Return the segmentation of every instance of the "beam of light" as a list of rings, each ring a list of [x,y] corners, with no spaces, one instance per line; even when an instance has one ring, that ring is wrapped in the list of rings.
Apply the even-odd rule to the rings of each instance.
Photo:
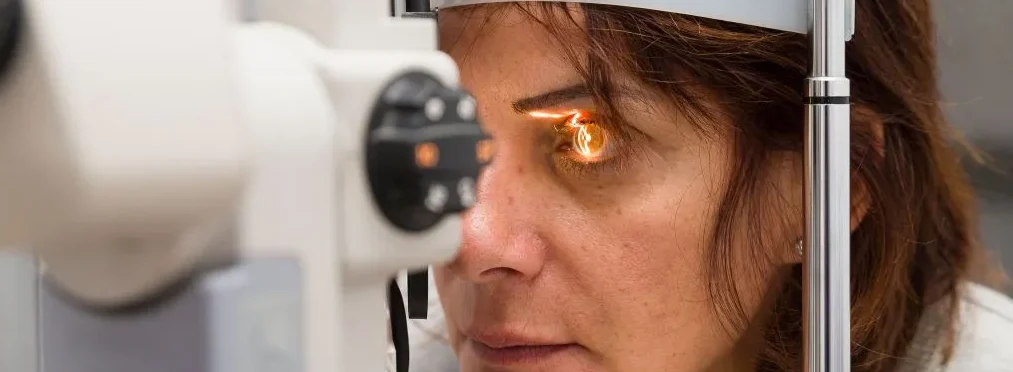
[[[563,113],[559,113],[540,111],[531,111],[526,114],[534,118],[555,119],[561,119],[576,115],[580,115],[578,110],[573,110]]]

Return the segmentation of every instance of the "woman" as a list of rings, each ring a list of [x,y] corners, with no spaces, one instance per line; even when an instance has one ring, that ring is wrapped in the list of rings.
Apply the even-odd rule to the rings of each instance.
[[[805,36],[707,19],[632,8],[551,3],[512,3],[447,9],[439,13],[441,47],[460,64],[462,84],[478,98],[482,122],[495,140],[498,156],[481,177],[479,202],[464,218],[463,244],[457,257],[434,271],[450,342],[463,371],[800,371],[802,364],[800,239],[803,233],[802,86],[810,59]],[[995,292],[970,282],[981,272],[970,192],[950,143],[950,131],[940,111],[934,71],[933,31],[928,0],[858,0],[856,36],[849,46],[848,67],[853,99],[852,176],[852,350],[854,371],[1013,371],[1013,359],[1001,351],[1013,341],[1013,303]],[[422,367],[436,362],[415,356],[411,364]]]

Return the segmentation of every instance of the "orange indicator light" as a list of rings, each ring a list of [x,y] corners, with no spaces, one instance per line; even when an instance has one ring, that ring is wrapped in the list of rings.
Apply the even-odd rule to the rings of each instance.
[[[485,140],[481,140],[476,143],[476,160],[481,164],[485,164],[491,161],[494,154],[495,150],[493,146],[492,140],[487,139]]]
[[[415,149],[415,161],[418,166],[426,169],[435,167],[439,161],[439,147],[435,144],[430,142],[427,142],[416,145]]]

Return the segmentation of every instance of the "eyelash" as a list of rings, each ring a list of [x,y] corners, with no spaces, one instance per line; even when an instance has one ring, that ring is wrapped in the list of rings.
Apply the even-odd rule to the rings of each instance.
[[[575,112],[561,119],[553,125],[557,136],[556,150],[561,158],[556,163],[560,171],[567,174],[578,176],[585,176],[602,175],[606,173],[619,174],[625,169],[635,147],[631,145],[633,141],[629,130],[601,121],[595,114],[586,112]],[[606,139],[605,150],[610,152],[601,159],[585,161],[576,158],[583,155],[575,154],[573,142],[574,122],[580,122],[576,125],[595,125],[602,130]]]

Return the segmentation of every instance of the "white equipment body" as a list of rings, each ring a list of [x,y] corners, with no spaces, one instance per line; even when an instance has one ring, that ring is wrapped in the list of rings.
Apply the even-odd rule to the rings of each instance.
[[[253,371],[379,371],[385,367],[387,343],[385,295],[388,280],[399,271],[452,258],[459,241],[459,221],[452,215],[424,232],[407,232],[390,224],[373,200],[364,149],[376,100],[392,78],[410,71],[424,71],[450,89],[459,83],[454,61],[436,50],[435,23],[430,19],[394,19],[387,0],[261,0],[240,8],[237,1],[23,0],[26,27],[15,63],[0,88],[0,245],[30,248],[44,264],[47,290],[42,295],[42,372],[115,372],[187,370],[197,372]],[[810,372],[845,371],[849,369],[848,247],[848,92],[844,69],[844,44],[854,31],[854,0],[605,0],[586,2],[656,9],[811,34],[814,56],[807,108],[806,370]],[[435,0],[434,9],[497,1]],[[239,20],[240,9],[249,10],[257,23]],[[159,344],[158,333],[174,334]]]
[[[238,199],[247,167],[246,141],[238,116],[229,17],[233,11],[226,2],[162,2],[149,4],[110,0],[65,2],[37,1],[25,2],[27,28],[14,65],[3,88],[0,108],[5,124],[0,135],[0,181],[0,245],[29,243],[47,261],[53,279],[96,302],[119,302],[163,285],[161,279],[176,276],[196,261],[216,222],[226,215]],[[181,33],[177,25],[177,19],[187,18],[192,27]]]
[[[457,86],[457,69],[450,57],[435,50],[435,24],[430,19],[383,23],[388,8],[361,1],[305,2],[276,18],[310,19],[325,14],[324,24],[344,24],[372,19],[375,32],[395,28],[389,41],[369,39],[376,48],[342,48],[343,42],[372,32],[361,23],[355,36],[336,31],[325,45],[299,28],[326,35],[327,30],[268,22],[240,23],[236,3],[225,1],[138,2],[127,0],[57,1],[24,1],[28,28],[9,78],[2,87],[0,152],[0,243],[30,248],[44,262],[47,285],[41,298],[42,368],[47,372],[191,370],[196,371],[377,371],[385,369],[387,354],[385,295],[388,281],[400,270],[447,260],[455,253],[460,232],[457,218],[449,215],[427,232],[407,233],[389,224],[373,203],[364,160],[368,119],[383,86],[405,71],[424,71],[448,87]],[[276,16],[269,11],[290,0],[263,4],[257,12],[265,22]]]

